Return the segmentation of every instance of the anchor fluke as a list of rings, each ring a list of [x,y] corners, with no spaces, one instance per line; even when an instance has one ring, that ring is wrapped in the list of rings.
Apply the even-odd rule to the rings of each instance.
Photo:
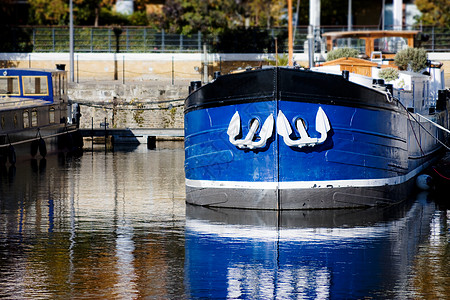
[[[260,131],[259,138],[255,135],[258,129],[260,124],[257,118],[254,119],[247,134],[244,139],[236,140],[236,136],[238,136],[241,131],[241,123],[239,113],[236,111],[231,120],[227,130],[227,135],[228,133],[230,143],[242,149],[252,149],[261,148],[265,147],[267,140],[272,136],[273,132],[274,119],[272,114],[267,118],[262,127]]]
[[[292,147],[296,147],[301,148],[307,146],[314,146],[323,143],[327,138],[327,133],[331,128],[328,118],[325,113],[320,106],[316,115],[316,131],[320,133],[320,138],[311,138],[309,135],[305,126],[301,120],[297,120],[296,124],[296,128],[300,136],[298,139],[291,139],[290,134],[291,136],[292,131],[291,126],[288,120],[281,110],[279,112],[277,118],[277,131],[279,135],[283,137],[283,140],[287,146]]]

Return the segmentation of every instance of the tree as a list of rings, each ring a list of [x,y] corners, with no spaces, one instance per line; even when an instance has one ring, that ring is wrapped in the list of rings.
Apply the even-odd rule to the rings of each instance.
[[[286,50],[284,46],[287,39],[287,31],[280,31],[276,36],[272,36],[273,33],[267,30],[261,30],[254,27],[248,28],[240,27],[233,29],[227,29],[217,35],[217,38],[212,45],[212,51],[223,53],[234,53],[238,52],[243,53],[271,53],[275,52],[275,38],[278,38],[278,51],[282,52]]]
[[[32,23],[42,25],[67,25],[69,22],[69,1],[65,0],[28,0],[30,7],[30,19]],[[74,24],[79,25],[92,25],[97,26],[99,25],[102,8],[112,9],[113,0],[73,0]]]
[[[264,27],[271,28],[269,27],[285,25],[282,22],[286,23],[286,17],[287,13],[286,9],[287,5],[287,0],[247,0],[240,3],[242,10],[244,19],[247,18],[251,21],[249,25],[251,26]]]
[[[175,32],[187,35],[194,34],[200,31],[205,35],[208,35],[212,33],[218,33],[233,26],[236,15],[234,13],[238,8],[235,0],[167,0],[163,9],[163,26],[171,32]]]
[[[418,16],[418,21],[420,21],[425,25],[430,25],[450,27],[450,5],[449,0],[416,0],[415,3],[417,7],[423,14],[419,17]]]
[[[62,0],[29,0],[30,10],[30,20],[34,23],[40,25],[61,25],[68,24],[69,14],[68,16],[69,6],[69,2]]]

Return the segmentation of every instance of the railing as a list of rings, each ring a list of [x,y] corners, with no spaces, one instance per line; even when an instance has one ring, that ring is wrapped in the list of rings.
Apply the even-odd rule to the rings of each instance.
[[[200,33],[189,36],[177,34],[172,34],[146,27],[74,27],[74,51],[82,53],[111,52],[147,53],[156,52],[202,52],[202,44],[206,42],[209,50],[213,49],[215,43],[220,37],[210,37],[206,40]],[[7,31],[6,38],[0,45],[0,52],[69,52],[69,30],[68,26],[56,27],[21,26],[2,29]],[[417,46],[423,47],[429,52],[450,52],[450,29],[441,27],[422,27],[420,28],[413,28],[421,31],[420,39],[417,40]],[[294,31],[294,52],[299,53],[304,52],[307,44],[307,27],[299,26]],[[278,46],[287,49],[287,28],[262,29],[258,28],[258,32],[262,32],[270,39],[277,37],[284,37],[278,40]],[[332,31],[345,31],[348,27],[340,26],[322,26],[318,31],[322,33]],[[354,26],[352,30],[376,30],[378,26],[368,26],[362,27]]]
[[[105,28],[103,27],[78,27],[74,29],[74,52],[135,52],[139,53],[146,52],[197,52],[201,51],[201,33],[189,37],[182,35],[165,33],[164,30],[158,31],[144,27]],[[65,27],[60,28],[56,27],[49,28],[45,27],[37,27],[32,29],[33,35],[32,40],[33,48],[33,52],[69,52],[69,30]]]

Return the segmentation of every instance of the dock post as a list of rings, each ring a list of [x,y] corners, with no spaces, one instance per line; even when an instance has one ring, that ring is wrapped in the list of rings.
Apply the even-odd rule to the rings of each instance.
[[[147,149],[155,149],[156,147],[156,136],[148,136],[147,139]]]
[[[91,149],[93,153],[94,136],[93,123],[94,118],[92,116],[91,121]]]
[[[104,134],[105,152],[107,148],[107,121],[106,123],[107,119],[105,116],[104,126],[105,130]]]

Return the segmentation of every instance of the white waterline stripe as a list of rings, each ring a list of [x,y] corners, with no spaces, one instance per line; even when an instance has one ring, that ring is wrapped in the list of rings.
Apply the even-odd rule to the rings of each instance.
[[[186,186],[197,188],[210,188],[245,189],[263,189],[267,190],[284,189],[299,189],[322,188],[364,187],[374,187],[386,185],[395,185],[403,183],[409,180],[417,175],[431,163],[431,160],[429,163],[422,165],[405,175],[388,178],[378,179],[364,179],[342,180],[318,181],[302,181],[280,182],[257,182],[235,181],[224,181],[202,180],[196,180],[186,179]]]
[[[224,181],[202,180],[192,180],[186,178],[186,185],[191,187],[200,188],[223,188],[246,189],[261,189],[276,190],[278,183],[276,182],[257,182],[235,181]]]

